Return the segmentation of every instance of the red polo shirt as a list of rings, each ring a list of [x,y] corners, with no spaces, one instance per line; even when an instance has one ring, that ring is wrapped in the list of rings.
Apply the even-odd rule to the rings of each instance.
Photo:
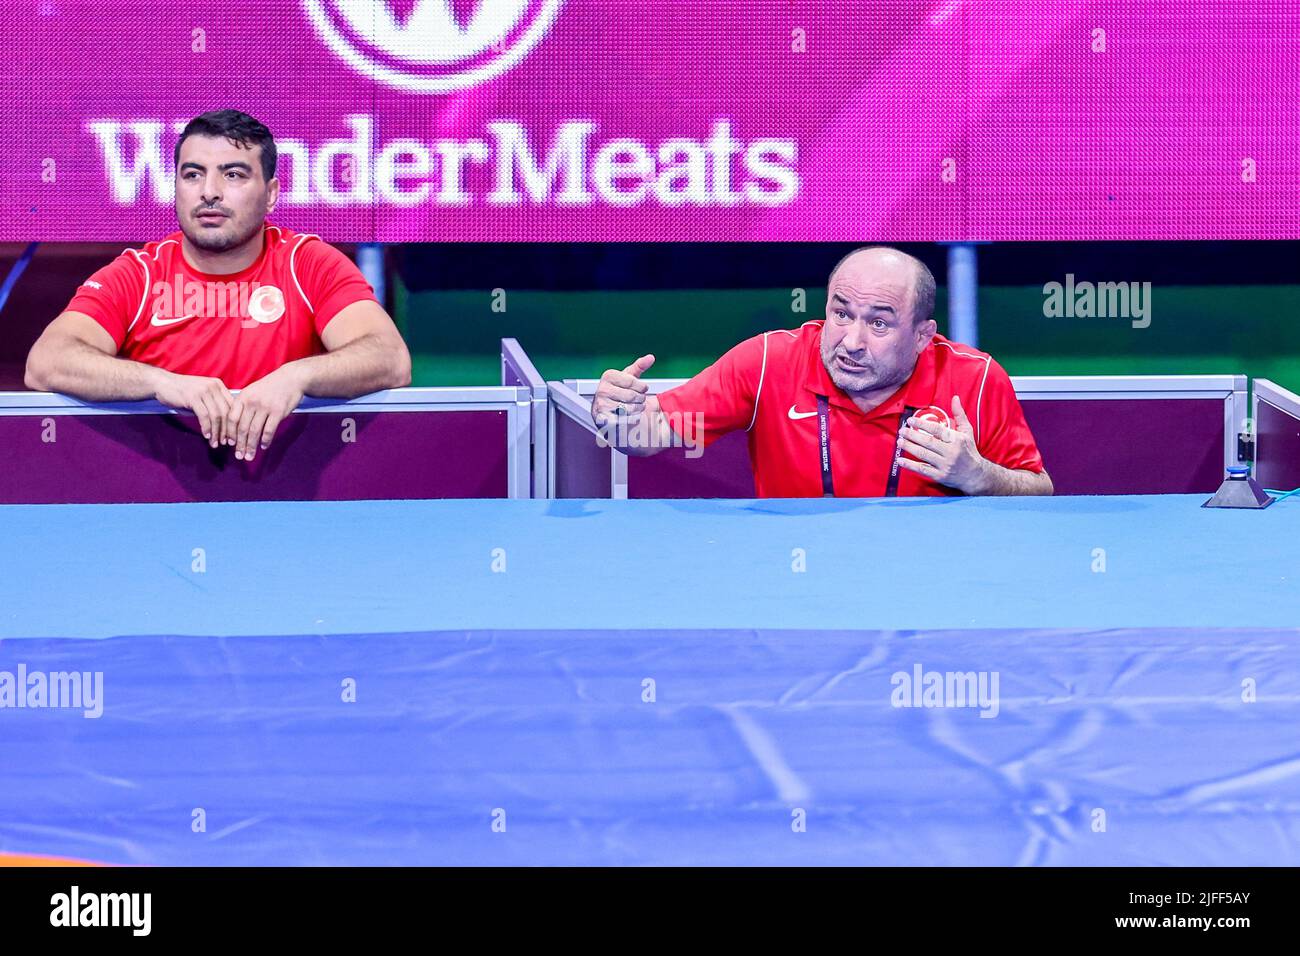
[[[799,329],[770,331],[740,343],[690,381],[659,396],[660,406],[677,428],[683,416],[701,413],[705,446],[730,431],[746,429],[758,497],[815,497],[823,495],[817,395],[827,397],[831,468],[837,497],[877,497],[886,495],[903,409],[937,405],[952,416],[952,396],[958,395],[973,428],[978,449],[985,458],[1007,468],[1042,472],[1042,461],[1007,372],[989,355],[936,334],[918,358],[913,374],[890,398],[865,414],[831,380],[820,355],[821,320],[804,323]],[[896,493],[901,496],[949,496],[961,493],[899,467]]]
[[[140,249],[129,249],[90,276],[77,291],[65,310],[89,315],[112,336],[120,356],[181,374],[217,377],[229,388],[241,389],[290,361],[325,352],[320,334],[340,310],[358,301],[375,300],[373,291],[351,259],[315,236],[268,224],[263,226],[263,247],[257,259],[241,272],[219,275],[200,272],[189,265],[182,253],[180,231]]]

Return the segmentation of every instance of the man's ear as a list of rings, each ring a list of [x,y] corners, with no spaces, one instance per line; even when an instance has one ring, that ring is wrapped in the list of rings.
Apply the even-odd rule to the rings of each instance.
[[[932,318],[920,324],[916,330],[916,340],[918,353],[926,348],[937,331],[937,322]]]
[[[278,177],[273,177],[268,183],[267,214],[273,213],[277,202],[280,188],[280,183]]]

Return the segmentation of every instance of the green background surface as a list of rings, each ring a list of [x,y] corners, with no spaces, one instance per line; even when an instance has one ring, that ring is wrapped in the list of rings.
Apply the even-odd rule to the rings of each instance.
[[[607,367],[622,367],[646,351],[657,355],[653,377],[688,377],[733,345],[753,334],[822,317],[825,289],[807,289],[807,312],[795,313],[790,288],[570,292],[515,290],[505,293],[504,311],[495,311],[489,289],[410,293],[399,282],[394,289],[395,315],[413,352],[415,385],[499,384],[499,339],[517,337],[546,379],[599,376]],[[1137,329],[1125,318],[1045,318],[1041,286],[982,286],[979,298],[980,348],[992,354],[1012,375],[1245,373],[1300,391],[1300,285],[1200,286],[1156,286],[1149,328]],[[941,333],[948,334],[946,296],[941,285],[935,310]]]

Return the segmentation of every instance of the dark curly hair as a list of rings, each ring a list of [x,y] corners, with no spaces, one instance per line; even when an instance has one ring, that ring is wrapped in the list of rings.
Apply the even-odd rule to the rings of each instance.
[[[174,166],[178,166],[181,147],[186,138],[193,135],[223,137],[249,148],[255,145],[261,146],[261,164],[264,180],[269,181],[276,175],[277,153],[273,137],[269,129],[252,116],[234,109],[226,109],[206,113],[192,119],[183,130],[176,144],[174,154]]]

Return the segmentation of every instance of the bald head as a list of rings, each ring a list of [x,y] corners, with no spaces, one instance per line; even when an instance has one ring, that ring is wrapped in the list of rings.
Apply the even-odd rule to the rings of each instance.
[[[855,249],[842,258],[832,270],[828,284],[833,288],[839,279],[853,286],[862,286],[873,281],[904,284],[910,291],[909,310],[913,328],[933,317],[936,288],[935,280],[929,268],[920,260],[902,251],[885,246],[869,246]]]

